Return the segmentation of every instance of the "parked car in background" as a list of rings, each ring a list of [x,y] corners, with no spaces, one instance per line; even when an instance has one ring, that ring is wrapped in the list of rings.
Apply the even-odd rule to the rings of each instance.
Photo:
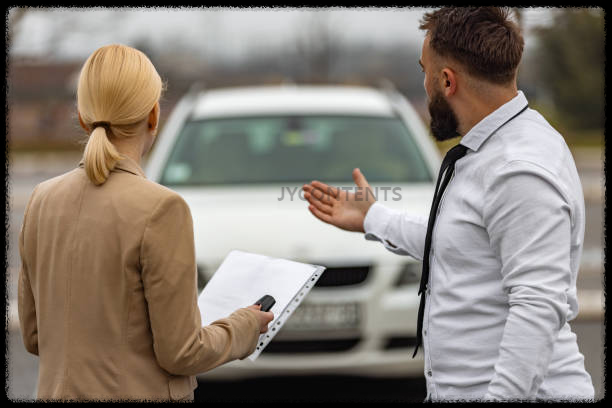
[[[193,216],[199,287],[200,291],[228,253],[234,249],[327,266],[324,275],[256,362],[235,361],[199,376],[200,379],[236,379],[254,376],[329,374],[386,377],[423,375],[422,353],[413,358],[419,298],[417,294],[421,264],[411,258],[391,254],[378,243],[364,240],[363,234],[346,232],[320,222],[308,210],[300,187],[314,179],[345,188],[354,188],[351,176],[352,169],[358,166],[371,183],[379,201],[390,207],[415,212],[427,217],[433,194],[435,176],[440,164],[439,154],[416,112],[402,95],[389,87],[381,89],[352,86],[311,86],[282,85],[231,88],[189,92],[175,107],[157,141],[146,165],[147,177],[178,192],[189,205]]]

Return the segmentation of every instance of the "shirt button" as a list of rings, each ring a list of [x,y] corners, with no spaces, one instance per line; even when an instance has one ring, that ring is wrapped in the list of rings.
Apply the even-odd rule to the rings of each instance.
[[[427,374],[430,378],[432,376],[432,372],[433,371],[429,370],[428,369]]]

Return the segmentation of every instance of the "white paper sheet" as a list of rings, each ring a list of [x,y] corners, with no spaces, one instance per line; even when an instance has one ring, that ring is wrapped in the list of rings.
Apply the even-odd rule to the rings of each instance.
[[[302,263],[235,250],[230,252],[201,293],[198,300],[203,327],[217,320],[228,316],[238,309],[250,306],[265,295],[270,295],[277,301],[270,311],[274,313],[274,319],[268,326],[268,332],[260,335],[257,349],[248,357],[251,362],[255,360],[284,324],[321,276],[325,268],[321,266]]]

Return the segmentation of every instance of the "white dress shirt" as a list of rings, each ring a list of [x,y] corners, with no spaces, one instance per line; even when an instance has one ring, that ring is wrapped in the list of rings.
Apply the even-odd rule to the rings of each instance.
[[[433,233],[430,255],[430,271],[423,327],[424,367],[428,396],[431,400],[460,399],[594,399],[594,389],[569,323],[578,313],[576,282],[583,245],[585,222],[584,197],[574,160],[562,136],[536,111],[528,109],[500,128],[504,123],[528,105],[524,94],[519,90],[518,95],[479,122],[459,142],[469,148],[466,155],[457,161],[454,173],[442,197]],[[368,212],[364,221],[365,239],[382,241],[388,250],[401,255],[408,255],[422,261],[428,217],[393,211],[376,202]]]

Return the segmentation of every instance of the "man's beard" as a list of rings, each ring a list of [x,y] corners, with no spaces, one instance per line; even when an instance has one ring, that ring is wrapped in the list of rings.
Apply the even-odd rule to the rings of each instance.
[[[442,141],[454,138],[460,136],[458,129],[458,121],[456,116],[449,103],[444,98],[441,93],[436,91],[433,95],[431,100],[428,105],[429,112],[431,117],[430,128],[435,140]]]

